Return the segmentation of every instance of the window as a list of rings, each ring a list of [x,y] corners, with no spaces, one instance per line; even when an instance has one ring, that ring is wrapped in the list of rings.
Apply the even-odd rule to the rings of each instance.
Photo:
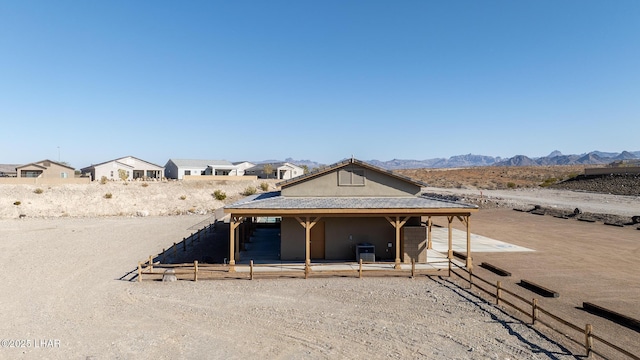
[[[114,173],[112,170],[110,173],[110,177],[113,178],[114,177]]]
[[[364,169],[342,169],[338,171],[338,186],[365,186],[365,178]]]
[[[61,178],[66,179],[68,176],[66,172],[61,172],[60,175]]]
[[[185,170],[184,175],[191,175],[191,170]]]

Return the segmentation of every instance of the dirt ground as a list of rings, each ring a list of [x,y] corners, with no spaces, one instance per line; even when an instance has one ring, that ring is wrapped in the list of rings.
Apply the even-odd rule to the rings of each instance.
[[[640,333],[582,310],[583,302],[590,302],[640,320],[640,265],[638,261],[640,254],[640,232],[634,227],[613,227],[598,223],[581,222],[574,219],[562,219],[519,212],[507,209],[486,209],[472,216],[472,232],[532,249],[536,252],[473,253],[474,273],[493,281],[502,280],[502,285],[529,299],[537,298],[542,307],[562,316],[578,325],[593,324],[595,333],[639,354],[640,350]],[[529,280],[560,293],[559,298],[544,298],[517,285],[521,279]],[[479,266],[484,261],[511,272],[512,277],[500,277]],[[435,222],[446,227],[446,220]],[[463,228],[460,224],[454,223],[454,227]]]
[[[3,309],[0,319],[0,359],[128,359],[141,357],[163,359],[216,359],[220,358],[311,359],[344,358],[354,359],[411,358],[452,359],[576,359],[561,337],[548,334],[518,321],[506,313],[443,278],[364,278],[282,279],[158,282],[134,282],[121,280],[143,259],[192,232],[193,227],[207,220],[208,216],[188,215],[167,217],[109,218],[0,219],[0,262],[5,266],[0,298]]]

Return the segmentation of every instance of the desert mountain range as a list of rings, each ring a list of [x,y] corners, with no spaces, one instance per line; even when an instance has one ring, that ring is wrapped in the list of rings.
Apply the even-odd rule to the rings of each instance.
[[[509,158],[505,158],[481,155],[470,154],[453,156],[449,158],[436,158],[423,160],[401,159],[393,159],[388,161],[372,160],[367,160],[368,163],[388,170],[403,169],[436,168],[451,168],[485,166],[540,166],[563,165],[596,165],[607,164],[615,161],[624,160],[640,159],[640,151],[607,152],[597,151],[581,154],[564,155],[560,151],[556,150],[543,157],[533,158],[523,155],[519,155]],[[327,165],[310,160],[297,160],[290,158],[283,160],[300,166],[306,165],[310,169]],[[278,160],[267,160],[258,162],[261,163],[278,162]]]

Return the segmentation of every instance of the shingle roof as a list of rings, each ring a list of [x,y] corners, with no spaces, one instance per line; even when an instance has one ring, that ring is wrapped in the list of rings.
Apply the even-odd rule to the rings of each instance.
[[[233,164],[226,160],[211,160],[189,159],[170,159],[173,163],[180,167],[200,167],[205,168],[211,165],[217,165],[232,166]]]
[[[330,210],[345,209],[387,209],[391,210],[396,209],[477,209],[477,206],[422,196],[388,197],[284,197],[277,191],[250,196],[233,204],[225,206],[225,209],[239,209],[254,210],[277,209],[298,209],[302,210],[311,209],[326,209]]]

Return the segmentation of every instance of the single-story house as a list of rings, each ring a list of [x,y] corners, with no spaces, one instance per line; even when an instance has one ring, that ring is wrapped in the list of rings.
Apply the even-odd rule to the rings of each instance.
[[[242,224],[255,217],[280,217],[280,259],[274,260],[302,261],[309,265],[312,260],[338,260],[355,261],[359,250],[365,245],[377,260],[394,262],[397,269],[402,262],[426,261],[426,244],[431,230],[431,216],[447,217],[449,225],[449,259],[452,255],[451,224],[456,217],[467,226],[467,266],[471,267],[470,233],[469,222],[471,214],[478,211],[478,206],[421,196],[421,190],[426,184],[355,159],[349,159],[318,170],[278,183],[281,190],[254,195],[223,208],[230,219],[230,265],[233,270],[241,245],[237,235]]]
[[[229,175],[241,176],[245,175],[245,170],[255,166],[256,164],[246,161],[242,161],[240,162],[234,162],[233,164],[236,168],[234,172]]]
[[[75,174],[75,169],[65,164],[45,159],[45,160],[40,161],[19,166],[16,167],[16,176],[19,178],[64,178],[62,179],[70,178],[74,178]]]
[[[161,179],[164,172],[164,168],[160,166],[140,159],[132,156],[128,156],[120,158],[89,166],[81,169],[82,175],[90,175],[92,180],[100,180],[104,177],[109,180],[122,180],[121,173],[126,176],[126,180],[139,179]]]
[[[230,162],[225,160],[209,160],[187,159],[170,159],[165,166],[165,178],[182,180],[185,175],[197,176],[212,175],[244,175],[242,174],[238,174],[238,167]]]
[[[275,163],[267,163],[259,164],[245,170],[245,175],[253,175],[259,178],[268,178],[284,180],[291,179],[295,177],[300,176],[304,174],[304,169],[300,167],[290,163],[286,162],[277,162]]]
[[[16,168],[20,166],[20,164],[0,164],[0,177],[17,177],[17,172]]]

